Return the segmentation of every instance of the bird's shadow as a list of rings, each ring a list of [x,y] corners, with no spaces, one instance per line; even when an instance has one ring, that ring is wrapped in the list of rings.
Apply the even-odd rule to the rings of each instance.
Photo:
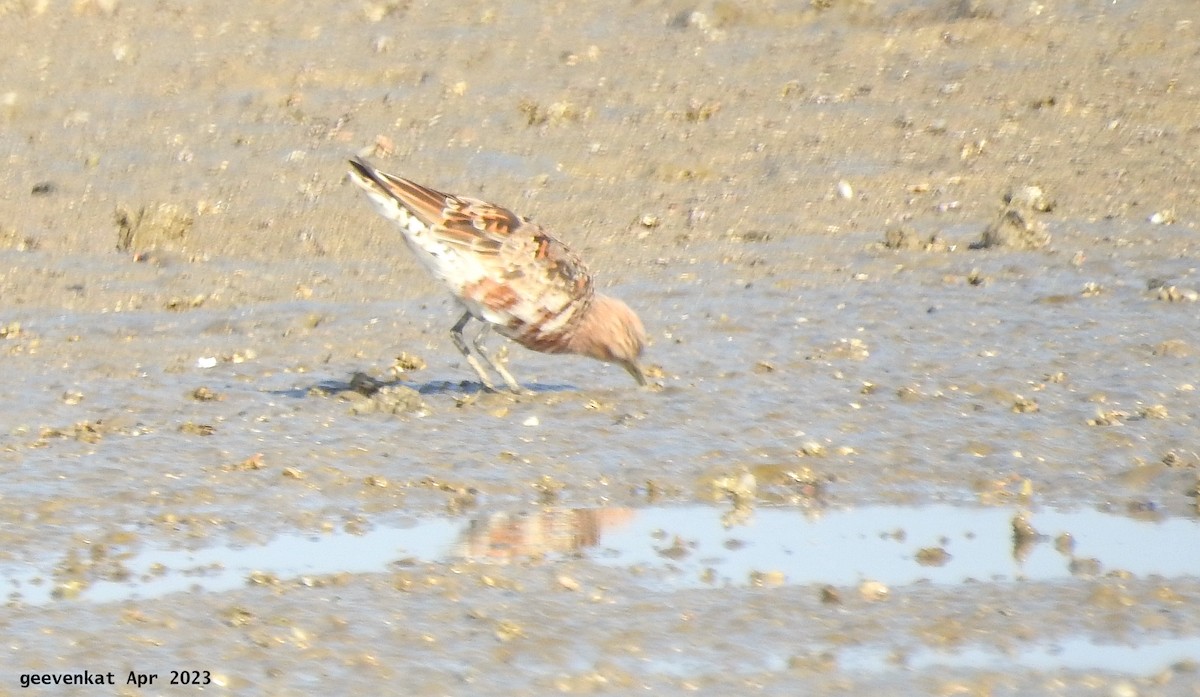
[[[310,385],[269,391],[272,395],[301,399],[317,394],[331,395],[351,391],[369,396],[387,387],[403,387],[411,389],[422,395],[440,395],[463,396],[493,393],[478,381],[458,381],[436,380],[421,382],[401,379],[381,380],[357,371],[348,380],[330,379],[321,380]],[[556,384],[534,383],[520,386],[530,394],[537,395],[573,391],[578,391],[575,386],[567,384]],[[498,390],[495,394],[506,394],[516,396],[506,390]]]

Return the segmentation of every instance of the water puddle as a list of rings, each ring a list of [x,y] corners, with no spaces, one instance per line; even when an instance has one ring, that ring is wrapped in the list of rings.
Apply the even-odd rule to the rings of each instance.
[[[739,515],[711,506],[591,509],[545,509],[530,513],[500,513],[478,518],[434,518],[396,527],[377,527],[360,534],[282,535],[263,545],[219,546],[196,550],[145,549],[100,570],[62,562],[54,570],[0,565],[0,582],[10,600],[24,604],[43,604],[60,599],[103,603],[189,591],[221,592],[243,585],[252,574],[265,574],[283,580],[340,573],[380,573],[396,562],[447,562],[461,560],[503,564],[580,555],[595,564],[632,570],[635,583],[657,590],[751,585],[757,583],[854,585],[868,579],[896,587],[920,581],[935,583],[1045,581],[1077,576],[1095,576],[1118,570],[1138,576],[1178,577],[1200,575],[1200,557],[1178,551],[1200,547],[1200,521],[1180,518],[1144,520],[1090,510],[1029,512],[1022,514],[1032,528],[1022,539],[1014,536],[1015,509],[938,505],[918,507],[879,506],[817,512],[761,507]],[[67,579],[63,567],[75,568]]]
[[[860,646],[827,646],[809,654],[815,665],[835,666],[841,672],[854,675],[902,670],[917,672],[942,669],[1008,671],[1019,665],[1023,670],[1051,672],[1064,670],[1127,675],[1151,675],[1176,665],[1187,671],[1200,655],[1200,637],[1190,637],[1140,641],[1136,643],[1107,643],[1085,636],[1071,636],[1043,643],[1025,642],[1007,649],[968,643],[949,649],[937,649],[924,646],[891,648],[877,644]],[[684,657],[652,659],[654,671],[682,678],[704,672],[704,661]],[[759,668],[773,672],[787,670],[792,657],[779,653],[763,652]]]
[[[922,647],[915,650],[894,652],[874,647],[836,649],[837,666],[847,672],[879,672],[898,667],[916,671],[935,668],[998,670],[1018,665],[1026,669],[1037,671],[1069,670],[1138,675],[1152,674],[1174,664],[1190,662],[1200,655],[1200,637],[1192,637],[1140,642],[1136,644],[1103,643],[1091,638],[1075,636],[1045,644],[1025,644],[1004,652],[995,648],[967,645],[952,651]]]

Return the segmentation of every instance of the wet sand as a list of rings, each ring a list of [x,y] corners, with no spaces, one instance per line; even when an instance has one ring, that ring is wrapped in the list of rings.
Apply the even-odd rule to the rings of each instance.
[[[164,685],[173,670],[208,671],[206,690],[245,694],[463,694],[622,693],[1195,695],[1200,597],[1197,413],[1200,53],[1191,2],[1011,2],[621,3],[601,11],[562,3],[265,3],[25,2],[0,6],[10,57],[0,68],[0,113],[7,159],[0,202],[0,478],[0,581],[5,587],[0,695],[22,693],[21,674],[158,673],[154,685],[117,687],[117,694],[195,694],[200,687]],[[383,168],[438,188],[506,204],[553,230],[589,260],[602,288],[630,302],[648,327],[654,389],[638,390],[620,368],[511,348],[508,365],[533,395],[484,394],[448,338],[457,310],[345,178],[347,156],[358,151]],[[384,385],[353,389],[357,372]]]

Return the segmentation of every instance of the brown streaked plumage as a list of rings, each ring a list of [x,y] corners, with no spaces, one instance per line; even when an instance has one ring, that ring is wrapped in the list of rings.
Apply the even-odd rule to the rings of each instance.
[[[637,362],[645,344],[645,331],[637,315],[624,302],[595,292],[590,274],[583,261],[560,241],[534,223],[502,207],[471,198],[446,194],[380,171],[359,157],[351,159],[351,179],[363,189],[380,214],[396,223],[417,260],[452,292],[466,309],[451,331],[454,343],[480,377],[485,387],[494,390],[491,378],[475,354],[514,391],[521,391],[518,383],[504,367],[492,361],[481,343],[490,328],[526,347],[543,353],[574,353],[621,365],[643,386],[647,382]],[[461,333],[472,317],[481,321],[484,327],[472,342],[476,351],[473,355]]]

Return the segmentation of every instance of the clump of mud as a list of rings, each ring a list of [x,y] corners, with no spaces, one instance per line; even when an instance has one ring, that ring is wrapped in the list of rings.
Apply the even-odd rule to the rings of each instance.
[[[883,243],[884,248],[894,250],[907,250],[933,252],[943,252],[948,251],[952,248],[934,232],[927,236],[923,236],[910,226],[903,225],[890,228],[886,231]]]
[[[1031,250],[1040,249],[1049,244],[1051,237],[1044,223],[1037,219],[1036,214],[1048,212],[1054,208],[1055,202],[1048,198],[1039,186],[1027,185],[1015,189],[1004,196],[1004,206],[996,219],[986,227],[979,240],[971,245],[971,249],[984,249],[996,247]]]
[[[134,211],[125,206],[119,206],[113,214],[117,228],[117,250],[121,252],[142,252],[163,247],[180,247],[188,237],[194,222],[193,217],[184,212],[179,206],[167,203],[141,207]]]
[[[417,390],[407,386],[380,381],[363,373],[356,373],[351,380],[346,389],[337,391],[337,396],[351,403],[351,412],[357,415],[374,413],[399,414],[424,414],[430,412]]]

